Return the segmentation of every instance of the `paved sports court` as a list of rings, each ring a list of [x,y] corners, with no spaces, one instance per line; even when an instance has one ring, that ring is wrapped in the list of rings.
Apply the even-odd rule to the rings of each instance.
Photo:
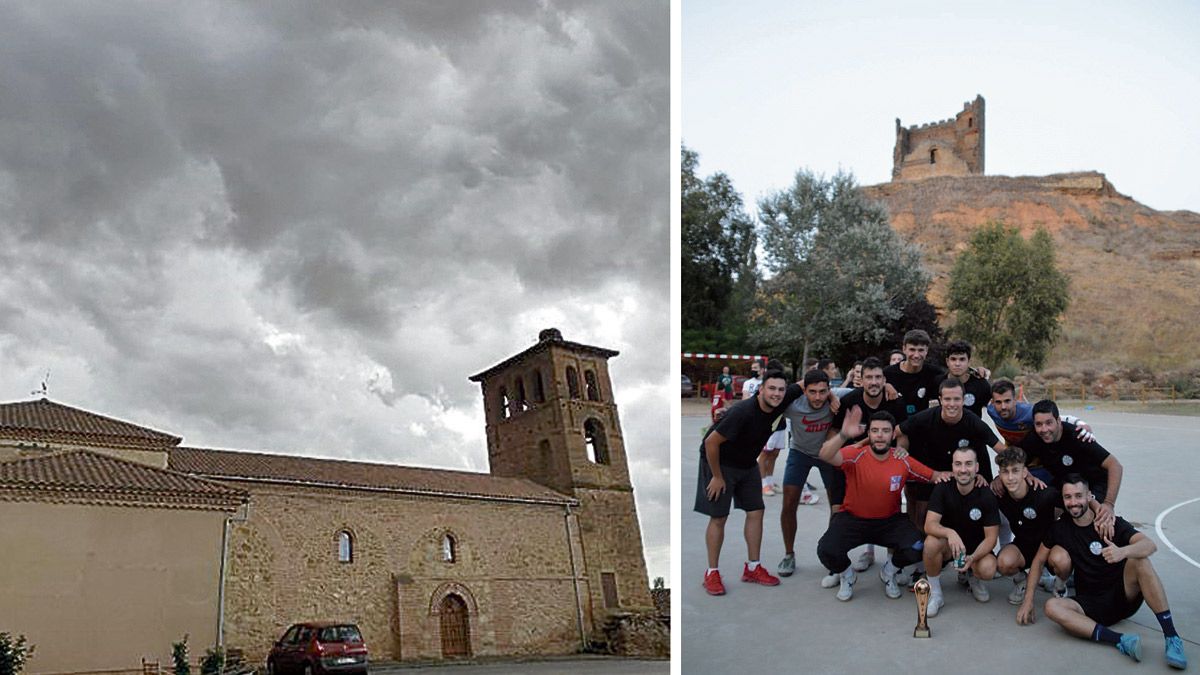
[[[1141,634],[1144,660],[1138,665],[1109,646],[1072,638],[1044,616],[1041,606],[1049,595],[1039,590],[1035,625],[1017,626],[1016,609],[1005,600],[1013,585],[1006,577],[990,581],[991,602],[977,603],[966,589],[955,585],[953,572],[943,573],[946,605],[930,622],[932,639],[912,639],[917,608],[911,592],[894,601],[885,597],[878,575],[880,562],[859,576],[852,601],[842,603],[835,598],[836,589],[820,589],[819,580],[824,573],[815,556],[816,543],[827,524],[828,508],[823,489],[821,504],[799,507],[796,574],[772,588],[739,582],[745,552],[742,511],[735,510],[728,520],[720,567],[728,595],[711,597],[700,587],[706,563],[703,535],[708,518],[692,511],[702,428],[708,424],[708,414],[687,415],[696,408],[685,407],[682,423],[682,572],[681,587],[682,673],[855,672],[1056,673],[1175,672],[1163,662],[1161,629],[1147,606],[1115,629]],[[1063,412],[1082,416],[1094,428],[1099,442],[1120,459],[1126,470],[1115,511],[1156,542],[1159,550],[1150,558],[1164,583],[1177,628],[1185,641],[1191,673],[1200,666],[1200,417],[1105,412],[1064,407]],[[767,497],[762,560],[774,574],[783,550],[778,518],[782,496]],[[780,483],[786,458],[782,453],[775,469]],[[819,473],[813,470],[808,482],[820,486]]]

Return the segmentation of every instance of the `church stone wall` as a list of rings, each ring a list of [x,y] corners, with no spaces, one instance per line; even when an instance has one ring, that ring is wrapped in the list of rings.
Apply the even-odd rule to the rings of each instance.
[[[250,519],[232,528],[226,610],[226,642],[260,661],[289,624],[303,620],[349,620],[358,623],[376,659],[421,660],[442,658],[437,600],[447,592],[457,592],[469,607],[472,653],[476,656],[573,653],[581,649],[576,584],[585,599],[590,593],[579,553],[578,534],[573,532],[578,579],[573,576],[565,506],[496,502],[312,488],[240,484],[252,492]],[[344,529],[353,533],[353,562],[337,561],[337,533]],[[457,540],[457,562],[442,561],[442,540],[447,531]],[[590,625],[590,610],[584,602],[585,622]]]

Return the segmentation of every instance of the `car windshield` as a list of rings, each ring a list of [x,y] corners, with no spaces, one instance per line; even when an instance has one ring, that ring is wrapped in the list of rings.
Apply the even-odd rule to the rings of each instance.
[[[318,636],[318,641],[324,643],[361,642],[362,638],[357,626],[351,625],[342,625],[338,626],[330,626],[320,629]]]

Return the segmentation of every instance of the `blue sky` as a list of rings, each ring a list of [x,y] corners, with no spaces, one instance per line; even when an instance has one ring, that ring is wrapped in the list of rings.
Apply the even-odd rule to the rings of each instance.
[[[682,3],[682,142],[701,154],[701,173],[726,172],[751,206],[761,195],[787,187],[799,167],[830,175],[840,169],[851,170],[863,185],[889,181],[896,117],[905,125],[949,119],[979,93],[986,99],[986,173],[992,175],[1035,175],[1084,170],[1103,171],[1120,192],[1158,210],[1200,210],[1200,185],[1193,166],[1200,153],[1200,133],[1195,122],[1200,100],[1200,3],[1172,2],[1134,3],[1103,2],[905,3],[902,13],[890,2],[722,2],[702,0]]]

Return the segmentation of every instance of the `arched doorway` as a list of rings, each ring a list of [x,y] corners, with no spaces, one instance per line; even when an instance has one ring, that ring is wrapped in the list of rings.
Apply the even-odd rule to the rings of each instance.
[[[471,656],[469,614],[466,602],[459,596],[455,594],[448,594],[442,600],[439,607],[442,649],[443,658],[467,658]]]

